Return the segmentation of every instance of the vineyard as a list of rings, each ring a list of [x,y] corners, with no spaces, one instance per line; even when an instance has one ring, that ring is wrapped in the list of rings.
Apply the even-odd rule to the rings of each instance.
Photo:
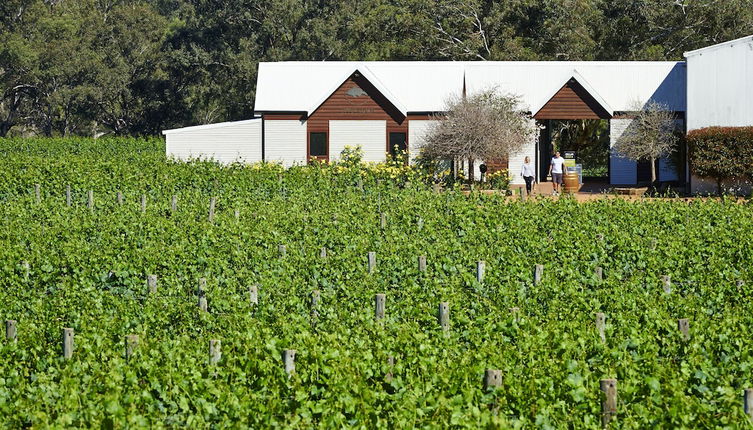
[[[297,167],[286,171],[275,165],[221,166],[208,162],[176,163],[165,159],[163,141],[134,139],[0,140],[0,317],[8,329],[0,342],[0,425],[4,428],[90,427],[291,428],[334,427],[373,428],[601,428],[605,421],[610,428],[749,428],[742,393],[753,386],[753,348],[748,330],[753,323],[750,263],[753,259],[753,215],[749,201],[664,199],[635,202],[607,199],[586,203],[533,199],[523,202],[501,195],[436,190],[409,172],[354,165]]]

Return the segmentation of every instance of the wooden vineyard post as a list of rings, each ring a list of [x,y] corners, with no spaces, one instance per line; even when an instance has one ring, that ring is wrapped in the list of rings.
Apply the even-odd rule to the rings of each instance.
[[[249,302],[251,306],[255,306],[258,305],[258,286],[259,285],[255,284],[249,287]]]
[[[135,334],[130,334],[125,337],[125,349],[126,359],[130,359],[134,353],[139,344],[139,336]]]
[[[689,320],[686,318],[681,318],[683,319],[678,319],[678,329],[681,333],[684,340],[688,340],[690,336],[689,335]]]
[[[501,370],[495,369],[486,369],[484,375],[483,384],[485,389],[496,388],[501,387],[502,383],[501,374]]]
[[[206,288],[207,283],[206,278],[202,277],[198,279],[197,291],[197,295],[202,298],[205,294]]]
[[[92,190],[89,190],[88,193],[88,208],[93,211],[94,207],[94,195]]]
[[[596,315],[596,327],[599,334],[600,339],[603,344],[606,340],[605,335],[605,314],[601,312],[597,312]]]
[[[286,257],[286,245],[281,244],[279,245],[278,246],[278,253],[280,258],[282,258]]]
[[[177,195],[172,195],[171,202],[171,211],[173,214],[177,212],[177,203],[178,199]]]
[[[320,250],[320,258],[325,259],[327,258],[327,248],[325,247],[321,247]]]
[[[607,427],[612,419],[617,413],[617,379],[600,379],[600,388],[604,395],[602,403],[602,427]]]
[[[654,238],[651,240],[651,244],[650,246],[651,250],[655,250],[657,246],[658,242],[656,238]]]
[[[387,359],[388,371],[385,375],[384,379],[386,383],[391,383],[393,379],[393,373],[394,363],[395,361],[393,356],[388,356]]]
[[[601,266],[597,266],[595,269],[595,274],[597,281],[601,282],[603,279],[603,269]]]
[[[63,328],[63,357],[66,359],[71,359],[73,354],[74,344],[74,328]]]
[[[207,312],[208,307],[207,300],[205,295],[206,287],[206,278],[201,277],[199,280],[197,294],[199,296],[198,305],[200,312]]]
[[[216,365],[220,361],[221,357],[221,340],[217,339],[210,339],[209,348],[209,361],[210,365]]]
[[[27,260],[23,260],[22,259],[21,264],[23,271],[23,275],[25,280],[29,280],[28,279],[30,275],[30,264]]]
[[[239,209],[235,209],[234,212],[234,217],[236,221],[239,221],[240,219],[240,211]]]
[[[157,292],[157,276],[155,275],[148,275],[147,278],[148,293],[153,294]]]
[[[210,223],[214,223],[215,212],[216,198],[217,197],[211,197],[210,199],[209,212],[209,221]]]
[[[288,377],[292,377],[295,372],[295,360],[296,350],[288,349],[283,351],[283,356],[284,370]]]
[[[144,214],[146,213],[147,201],[147,199],[146,194],[142,194],[141,199],[141,213]]]
[[[481,260],[478,260],[476,264],[476,278],[477,282],[482,283],[484,278],[485,272],[485,261]]]
[[[748,388],[744,390],[743,403],[744,412],[748,417],[748,418],[753,420],[753,388]]]
[[[381,229],[385,229],[387,225],[386,213],[382,212],[380,214],[380,227]]]
[[[66,204],[69,208],[72,204],[71,188],[70,185],[67,185],[66,188]]]
[[[519,322],[520,320],[520,308],[518,307],[510,307],[509,310],[509,312],[513,315],[516,322]]]
[[[36,204],[40,204],[41,202],[41,185],[37,183],[34,187],[35,195],[35,202]]]
[[[443,331],[449,331],[450,325],[450,317],[449,302],[440,302],[438,312],[438,317],[439,323]]]
[[[375,319],[380,320],[385,317],[386,303],[386,294],[375,294]]]
[[[374,273],[374,272],[376,268],[376,254],[374,251],[370,251],[369,253],[368,251],[368,273],[370,274]]]
[[[121,191],[117,191],[117,195],[116,199],[118,206],[122,206],[123,204],[123,195]]]
[[[540,264],[536,264],[534,268],[534,285],[538,285],[541,283],[543,276],[544,266]]]
[[[427,260],[426,256],[422,255],[418,257],[418,270],[421,272],[426,272],[427,268]]]
[[[318,314],[318,310],[320,299],[320,290],[313,290],[311,294],[311,313],[313,317],[318,317],[319,313]]]
[[[424,221],[423,218],[419,217],[417,223],[417,227],[418,231],[420,231],[422,230],[424,225]]]
[[[17,341],[17,328],[16,321],[14,320],[6,320],[6,339],[10,341],[15,342]]]
[[[663,275],[661,278],[663,290],[666,294],[670,294],[671,292],[671,276],[669,275]]]

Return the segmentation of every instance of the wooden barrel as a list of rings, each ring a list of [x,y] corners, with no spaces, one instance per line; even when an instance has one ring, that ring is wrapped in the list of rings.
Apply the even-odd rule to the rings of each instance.
[[[564,184],[563,191],[566,193],[576,193],[579,191],[580,187],[578,174],[574,172],[569,173],[564,173]]]

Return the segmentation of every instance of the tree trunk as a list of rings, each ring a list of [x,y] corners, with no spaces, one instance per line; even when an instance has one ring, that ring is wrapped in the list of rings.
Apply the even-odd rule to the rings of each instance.
[[[470,158],[468,160],[468,180],[471,184],[474,180],[474,160]]]
[[[655,185],[657,180],[656,169],[656,159],[652,157],[650,158],[651,178],[651,185]]]
[[[717,192],[719,196],[722,196],[723,194],[722,180],[721,178],[717,178]]]

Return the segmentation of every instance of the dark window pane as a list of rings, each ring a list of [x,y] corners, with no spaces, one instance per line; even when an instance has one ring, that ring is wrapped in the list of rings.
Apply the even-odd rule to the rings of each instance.
[[[310,156],[327,156],[327,137],[325,132],[311,132],[310,135]]]
[[[396,151],[406,151],[407,147],[406,142],[406,133],[398,132],[391,132],[389,135],[390,153],[395,156]]]

